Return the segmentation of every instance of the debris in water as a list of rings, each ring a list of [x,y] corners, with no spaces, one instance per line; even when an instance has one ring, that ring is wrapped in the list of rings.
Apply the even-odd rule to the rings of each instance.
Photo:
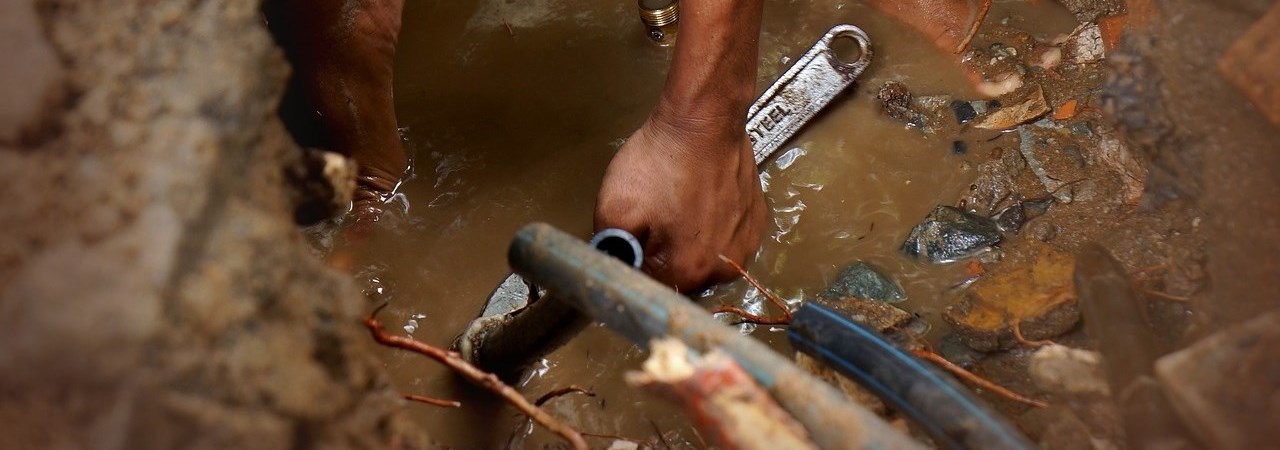
[[[1037,119],[1048,113],[1050,109],[1045,99],[1041,88],[1037,87],[1022,103],[1002,108],[991,113],[973,125],[975,128],[993,130],[1006,130]]]
[[[964,124],[976,118],[978,114],[975,110],[971,102],[956,100],[951,103],[950,105],[955,115],[958,124]]]
[[[926,125],[924,116],[912,108],[913,98],[906,86],[896,81],[887,81],[880,89],[877,94],[883,112],[890,117],[914,127],[923,129]]]
[[[846,297],[854,297],[891,303],[897,303],[905,300],[906,296],[904,290],[897,282],[869,263],[859,261],[849,265],[841,270],[836,280],[820,295],[825,298],[834,299]]]
[[[1012,324],[1018,323],[1021,332],[1031,339],[1048,339],[1067,332],[1079,322],[1080,316],[1071,282],[1074,258],[1037,241],[1029,240],[1025,242],[1029,249],[1026,253],[1015,255],[996,266],[975,282],[956,304],[947,307],[943,318],[954,326],[961,341],[975,350],[992,351],[1015,346],[1018,342],[1013,332]]]
[[[918,225],[911,231],[901,248],[902,252],[910,256],[927,259],[930,263],[939,264],[948,263],[972,257],[991,250],[1003,237],[994,220],[945,205],[936,208]]]
[[[401,397],[406,400],[440,407],[451,408],[456,408],[462,406],[461,402],[454,400],[447,400],[415,394],[405,394]]]
[[[1027,215],[1026,210],[1022,201],[1016,201],[1015,203],[996,213],[992,218],[996,223],[1000,230],[1007,233],[1015,233],[1019,231],[1025,223],[1027,219]]]
[[[1086,23],[1078,26],[1066,39],[1064,52],[1066,60],[1078,64],[1094,63],[1102,60],[1105,56],[1105,46],[1101,31],[1097,25],[1092,23]]]
[[[1050,345],[1037,350],[1032,357],[1029,367],[1029,375],[1036,386],[1048,392],[1060,395],[1093,395],[1110,396],[1110,391],[1102,371],[1102,356],[1096,352],[1072,348],[1061,345]]]
[[[1022,77],[1017,73],[1011,73],[998,74],[992,81],[982,81],[976,86],[976,90],[981,94],[987,97],[992,98],[1001,96],[1017,90],[1023,86]]]
[[[1061,121],[1071,119],[1076,115],[1078,103],[1076,99],[1071,99],[1064,102],[1055,108],[1053,116],[1055,120]]]

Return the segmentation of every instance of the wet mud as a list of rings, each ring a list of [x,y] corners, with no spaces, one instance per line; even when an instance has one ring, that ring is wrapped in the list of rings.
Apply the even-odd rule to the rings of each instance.
[[[549,1],[530,3],[482,2],[471,6],[438,1],[408,6],[397,70],[398,112],[407,144],[414,154],[414,177],[404,184],[361,272],[373,298],[391,302],[385,317],[421,340],[447,344],[479,311],[484,299],[506,273],[506,238],[527,222],[544,221],[586,237],[601,173],[618,144],[643,120],[661,88],[669,50],[649,43],[630,3]],[[926,132],[885,115],[876,96],[884,82],[901,81],[919,98],[980,100],[961,66],[927,40],[875,10],[852,2],[767,3],[761,50],[761,90],[833,23],[849,22],[871,34],[876,58],[856,87],[783,148],[762,174],[773,222],[763,247],[747,270],[794,305],[823,292],[847,265],[863,260],[880,268],[902,286],[905,300],[897,306],[927,319],[940,337],[948,327],[941,316],[958,286],[971,277],[963,265],[936,265],[903,257],[899,250],[910,230],[938,204],[955,204],[979,175],[979,164],[994,147],[990,132],[961,129],[948,111],[947,123]],[[697,436],[675,408],[621,384],[622,374],[639,366],[646,353],[600,327],[593,327],[547,358],[519,387],[532,398],[570,383],[594,387],[596,397],[569,396],[550,403],[548,408],[588,431],[650,439],[659,428],[673,441],[698,446]],[[412,414],[442,442],[463,447],[548,444],[556,439],[539,429],[525,439],[520,418],[497,413],[504,408],[432,364],[407,354],[384,353],[391,375],[404,390],[461,399],[466,406],[457,410],[412,407]],[[1075,23],[1067,11],[1052,4],[1033,9],[1025,5],[998,5],[993,15],[1017,23],[1036,23],[1042,39],[1070,32]],[[739,281],[707,292],[697,301],[708,306],[725,303],[762,313],[765,301],[755,289]],[[742,329],[788,353],[782,329],[747,326]]]
[[[318,211],[348,202],[349,165],[300,151],[275,115],[288,70],[252,2],[21,1],[0,5],[0,20],[31,64],[0,74],[0,179],[12,196],[0,216],[0,448],[389,448],[438,446],[458,448],[536,448],[561,443],[494,398],[420,356],[378,347],[359,326],[359,316],[386,302],[381,319],[392,331],[445,347],[479,311],[488,294],[508,272],[505,256],[510,236],[527,222],[544,221],[585,238],[604,166],[656,101],[671,50],[650,42],[631,2],[563,0],[408,1],[396,69],[397,113],[414,165],[374,230],[351,280],[321,262],[335,243],[334,222],[299,231],[294,224],[299,199],[323,198]],[[787,145],[762,173],[772,220],[764,244],[747,269],[794,307],[811,300],[905,333],[912,348],[927,348],[995,383],[1050,404],[1039,409],[976,390],[1045,448],[1246,447],[1276,442],[1263,419],[1280,414],[1275,398],[1280,255],[1280,153],[1277,126],[1223,72],[1219,58],[1275,4],[1261,0],[1072,0],[1060,2],[996,2],[968,50],[956,55],[862,3],[830,0],[767,1],[761,45],[761,89],[834,22],[850,22],[869,32],[877,56],[859,84]],[[648,354],[598,325],[539,363],[516,385],[528,399],[575,384],[595,393],[558,396],[544,407],[581,430],[685,449],[707,446],[679,409],[622,381]],[[968,230],[936,214],[928,237],[977,236],[937,263],[902,253],[910,234],[941,206],[964,213]],[[708,308],[724,304],[766,314],[766,299],[740,280],[709,290],[693,300]],[[789,356],[782,327],[745,325],[738,328]],[[895,414],[845,380],[815,367],[830,382],[889,418]],[[445,409],[398,400],[403,392],[459,400],[461,408]]]

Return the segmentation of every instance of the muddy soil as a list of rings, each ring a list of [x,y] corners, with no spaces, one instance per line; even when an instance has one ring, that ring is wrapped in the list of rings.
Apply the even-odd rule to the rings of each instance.
[[[502,256],[508,237],[522,223],[542,219],[585,236],[601,171],[619,142],[643,118],[662,82],[667,50],[648,44],[628,2],[540,1],[409,2],[397,77],[398,112],[416,164],[354,279],[325,268],[319,257],[330,244],[323,230],[309,230],[317,251],[298,232],[286,176],[301,154],[274,114],[288,69],[261,22],[257,2],[15,0],[0,4],[4,54],[20,61],[0,74],[0,181],[10,194],[0,215],[0,448],[418,448],[430,446],[423,429],[442,444],[471,449],[554,444],[555,438],[527,429],[511,410],[416,356],[374,348],[356,320],[376,302],[391,302],[384,320],[429,343],[447,344],[506,271]],[[802,135],[765,173],[774,227],[750,270],[794,304],[815,297],[852,261],[868,261],[901,283],[907,300],[894,305],[933,325],[923,341],[962,366],[1055,406],[1039,411],[981,392],[1046,448],[1135,446],[1121,435],[1119,414],[1099,387],[1070,393],[1028,373],[1037,352],[1014,337],[1014,323],[1029,337],[1114,355],[1087,332],[1060,275],[1080,249],[1097,242],[1116,258],[1137,290],[1153,342],[1144,358],[1152,359],[1280,306],[1280,285],[1270,281],[1280,266],[1279,131],[1218,73],[1217,59],[1271,4],[1265,0],[1089,2],[997,2],[965,61],[989,80],[1017,71],[1023,86],[996,96],[1005,107],[1040,98],[1048,113],[1005,131],[951,125],[927,131],[884,113],[877,92],[888,81],[898,81],[915,96],[977,101],[985,91],[924,38],[855,2],[768,2],[762,45],[762,87],[833,21],[857,23],[876,41],[877,61],[857,91]],[[529,398],[570,383],[595,387],[598,396],[559,398],[547,409],[586,430],[699,447],[699,438],[677,409],[621,385],[621,372],[637,367],[645,352],[593,327],[519,384]],[[1019,199],[1051,205],[1005,235],[996,252],[959,264],[933,265],[902,256],[898,248],[913,226],[940,204],[987,216],[1004,211]],[[1127,29],[1102,59],[1072,48],[1056,68],[1036,67],[1056,38],[1127,11]],[[740,282],[714,289],[698,301],[762,308],[760,293]],[[461,399],[465,407],[446,411],[400,401],[400,391]],[[1274,385],[1221,386],[1224,398],[1245,399],[1277,390]],[[779,329],[742,328],[786,351]]]
[[[6,48],[23,49],[0,76],[0,95],[6,102],[0,136],[0,182],[11,195],[0,209],[0,442],[0,448],[354,448],[425,447],[425,437],[400,418],[399,403],[367,348],[368,335],[357,324],[365,302],[350,280],[326,269],[307,247],[294,226],[282,173],[299,155],[274,113],[288,69],[260,19],[257,1],[18,1],[0,3]]]

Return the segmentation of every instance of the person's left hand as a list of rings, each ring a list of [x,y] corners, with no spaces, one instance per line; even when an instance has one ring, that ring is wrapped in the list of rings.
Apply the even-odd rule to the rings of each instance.
[[[711,283],[727,281],[737,277],[738,273],[718,258],[721,254],[741,264],[753,257],[759,245],[765,220],[765,205],[750,142],[737,122],[676,118],[659,108],[616,154],[605,175],[596,206],[595,229],[620,228],[633,234],[644,243],[644,270],[656,279],[686,293],[695,291]]]

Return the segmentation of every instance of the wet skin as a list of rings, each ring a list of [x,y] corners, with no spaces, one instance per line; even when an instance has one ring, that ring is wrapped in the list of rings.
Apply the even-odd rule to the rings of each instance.
[[[606,172],[596,204],[595,228],[621,227],[640,237],[645,247],[644,269],[653,277],[686,293],[737,277],[732,268],[718,260],[721,254],[740,263],[752,257],[759,246],[765,224],[765,205],[744,123],[747,109],[754,96],[762,0],[682,0],[681,29],[668,78],[657,107],[614,157]],[[359,165],[359,177],[353,212],[357,224],[374,222],[409,162],[397,130],[392,89],[393,66],[404,0],[268,0],[263,8],[270,28],[296,70],[282,107],[282,117],[301,145],[332,150],[352,157]],[[951,51],[962,38],[971,12],[966,0],[868,0],[869,4],[905,22],[934,39],[935,46]]]

